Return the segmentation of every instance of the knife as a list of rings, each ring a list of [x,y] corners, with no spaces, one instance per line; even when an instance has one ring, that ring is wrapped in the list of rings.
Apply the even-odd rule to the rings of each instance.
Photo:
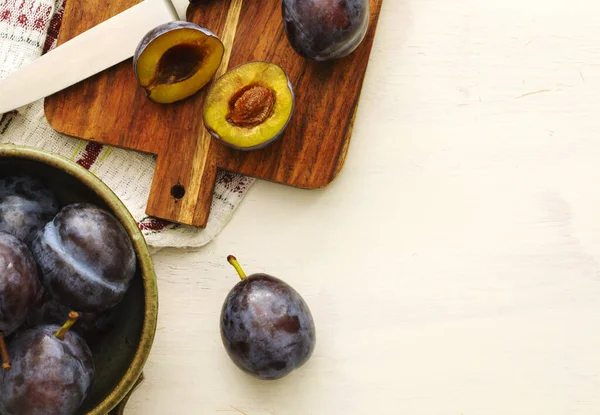
[[[161,24],[179,19],[176,9],[170,0],[144,0],[144,1],[95,26],[43,55],[19,69],[0,82],[0,115],[21,107],[65,89],[133,56],[137,45],[148,32]]]

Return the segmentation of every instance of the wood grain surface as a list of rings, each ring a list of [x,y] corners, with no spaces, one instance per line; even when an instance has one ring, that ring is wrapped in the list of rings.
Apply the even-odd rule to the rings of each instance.
[[[157,154],[157,165],[147,207],[149,215],[176,222],[204,227],[208,220],[216,175],[219,168],[300,188],[312,189],[326,186],[336,177],[344,164],[353,129],[353,124],[378,20],[382,0],[371,0],[371,16],[369,32],[360,47],[349,57],[334,62],[316,63],[302,58],[293,51],[286,38],[281,17],[281,0],[263,0],[260,7],[248,0],[207,1],[187,9],[187,20],[209,28],[221,38],[226,48],[226,54],[216,76],[223,74],[227,69],[252,60],[267,60],[280,65],[290,77],[296,96],[296,109],[291,122],[282,138],[265,149],[248,152],[229,149],[212,138],[202,125],[201,106],[208,87],[189,99],[168,105],[151,103],[138,86],[133,71],[131,59],[46,99],[45,112],[50,125],[59,132],[97,142]],[[101,8],[92,0],[84,0],[77,2],[68,2],[60,34],[59,45],[95,25],[136,4],[138,0],[110,0]],[[184,197],[174,197],[173,188],[184,189]]]

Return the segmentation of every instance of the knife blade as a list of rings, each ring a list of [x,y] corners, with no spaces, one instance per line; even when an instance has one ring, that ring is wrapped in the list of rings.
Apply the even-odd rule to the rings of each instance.
[[[43,55],[19,69],[0,82],[0,114],[8,112],[65,89],[133,56],[136,48],[143,36],[160,24],[178,20],[176,9],[169,0],[144,0],[144,1],[95,26]]]

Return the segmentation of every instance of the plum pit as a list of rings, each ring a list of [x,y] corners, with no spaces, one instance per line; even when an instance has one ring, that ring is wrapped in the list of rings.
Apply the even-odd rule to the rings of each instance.
[[[261,124],[272,116],[275,103],[275,95],[271,89],[261,85],[256,84],[246,86],[233,95],[229,102],[230,112],[227,118],[229,122],[235,126],[249,128]]]

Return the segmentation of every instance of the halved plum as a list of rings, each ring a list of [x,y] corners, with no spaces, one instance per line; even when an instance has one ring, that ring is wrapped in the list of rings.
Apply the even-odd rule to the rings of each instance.
[[[233,148],[243,150],[252,150],[264,147],[280,137],[287,127],[294,111],[294,92],[290,81],[287,75],[281,67],[273,63],[264,61],[253,61],[238,66],[229,71],[214,82],[205,99],[203,110],[203,118],[206,128],[216,139]]]
[[[206,85],[213,77],[221,63],[224,52],[224,46],[220,39],[211,31],[191,22],[177,21],[160,25],[145,35],[135,51],[134,58],[134,69],[139,84],[145,91],[149,99],[158,103],[170,103],[184,99],[196,93]]]

